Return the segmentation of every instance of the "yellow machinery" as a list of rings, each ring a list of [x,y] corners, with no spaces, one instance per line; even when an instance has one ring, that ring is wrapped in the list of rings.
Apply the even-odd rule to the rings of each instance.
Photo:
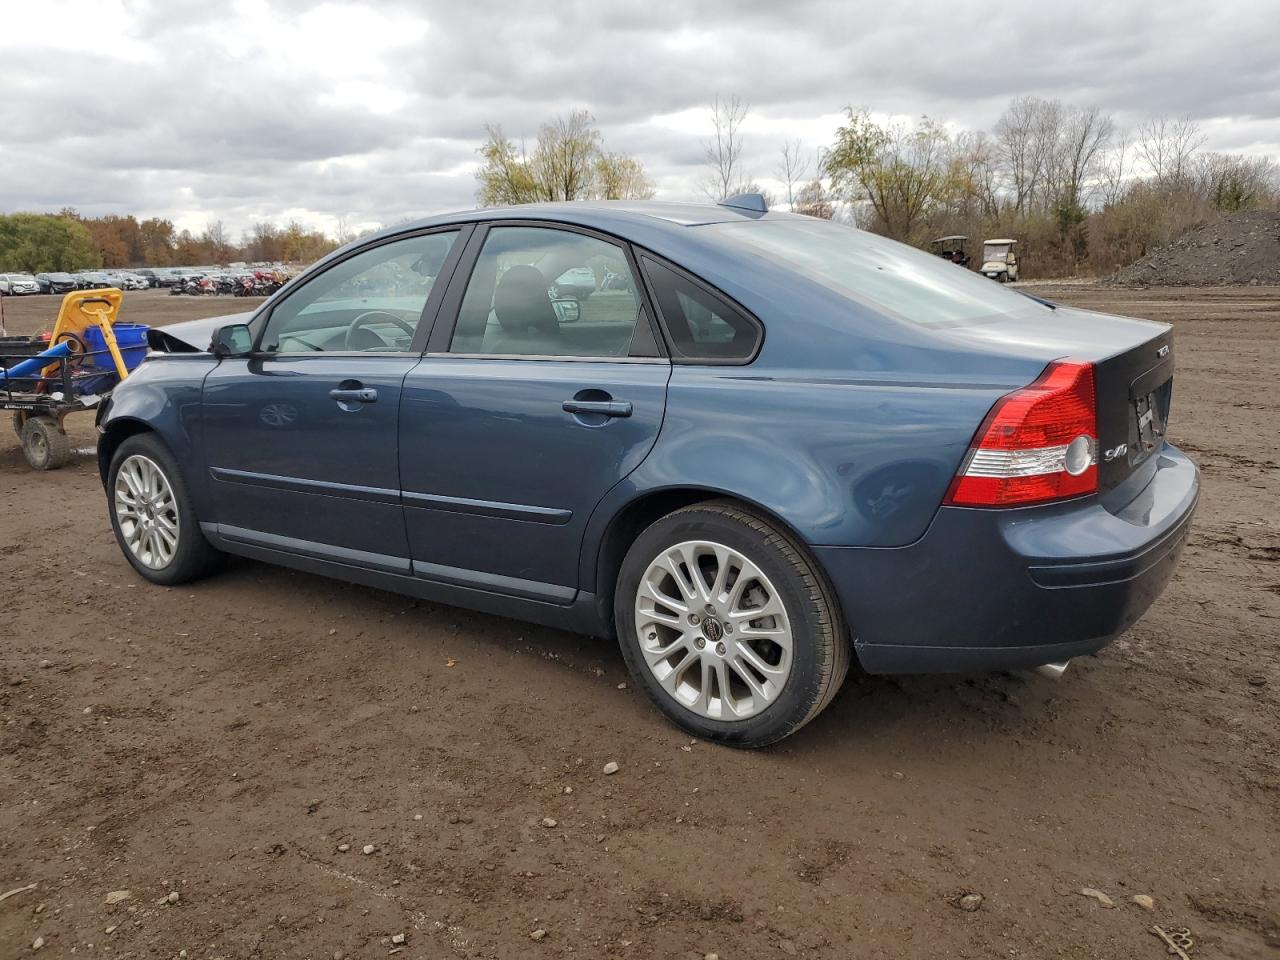
[[[86,351],[91,340],[85,335],[89,327],[96,327],[121,379],[125,378],[128,372],[113,331],[123,297],[122,291],[115,288],[71,292],[65,295],[49,341],[52,346],[73,337]],[[47,370],[46,376],[54,375]]]
[[[54,469],[69,460],[72,450],[62,422],[73,412],[91,409],[146,356],[146,325],[117,323],[123,294],[115,288],[71,292],[64,297],[53,329],[48,338],[9,338],[0,343],[0,409],[13,411],[13,424],[31,467],[42,470]]]

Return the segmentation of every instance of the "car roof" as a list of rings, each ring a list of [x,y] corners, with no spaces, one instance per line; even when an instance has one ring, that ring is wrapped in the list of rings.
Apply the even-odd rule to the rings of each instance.
[[[592,227],[628,238],[637,233],[650,233],[656,230],[675,231],[685,227],[745,220],[792,218],[797,215],[773,211],[764,213],[716,204],[688,202],[616,200],[612,201],[565,201],[482,208],[434,216],[397,225],[379,232],[377,236],[388,236],[433,226],[497,220],[549,220]]]

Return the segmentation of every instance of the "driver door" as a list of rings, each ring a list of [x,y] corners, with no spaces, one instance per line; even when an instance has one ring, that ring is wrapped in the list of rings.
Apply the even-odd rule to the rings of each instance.
[[[433,314],[462,245],[456,228],[388,241],[349,256],[318,273],[274,304],[260,329],[256,319],[257,350],[251,357],[225,359],[206,377],[203,390],[204,448],[218,531],[223,537],[274,549],[397,572],[409,571],[409,553],[401,505],[397,437],[401,388],[407,372],[418,363],[427,331],[419,325]]]

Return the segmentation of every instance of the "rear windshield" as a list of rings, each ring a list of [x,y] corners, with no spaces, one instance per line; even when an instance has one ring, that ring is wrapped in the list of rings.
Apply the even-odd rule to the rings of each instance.
[[[957,264],[897,242],[847,226],[820,220],[776,220],[722,222],[701,228],[718,232],[722,239],[791,268],[821,284],[893,316],[926,326],[958,326],[1011,317],[1035,308],[1035,302]]]

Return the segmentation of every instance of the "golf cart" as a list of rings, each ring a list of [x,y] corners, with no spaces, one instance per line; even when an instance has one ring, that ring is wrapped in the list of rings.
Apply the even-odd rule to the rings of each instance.
[[[961,235],[953,235],[937,238],[931,241],[931,247],[934,254],[961,266],[967,266],[971,260],[965,250],[968,237]]]
[[[984,240],[981,273],[990,278],[1003,282],[1017,281],[1019,277],[1017,257],[1013,250],[1017,240],[1005,238]]]

